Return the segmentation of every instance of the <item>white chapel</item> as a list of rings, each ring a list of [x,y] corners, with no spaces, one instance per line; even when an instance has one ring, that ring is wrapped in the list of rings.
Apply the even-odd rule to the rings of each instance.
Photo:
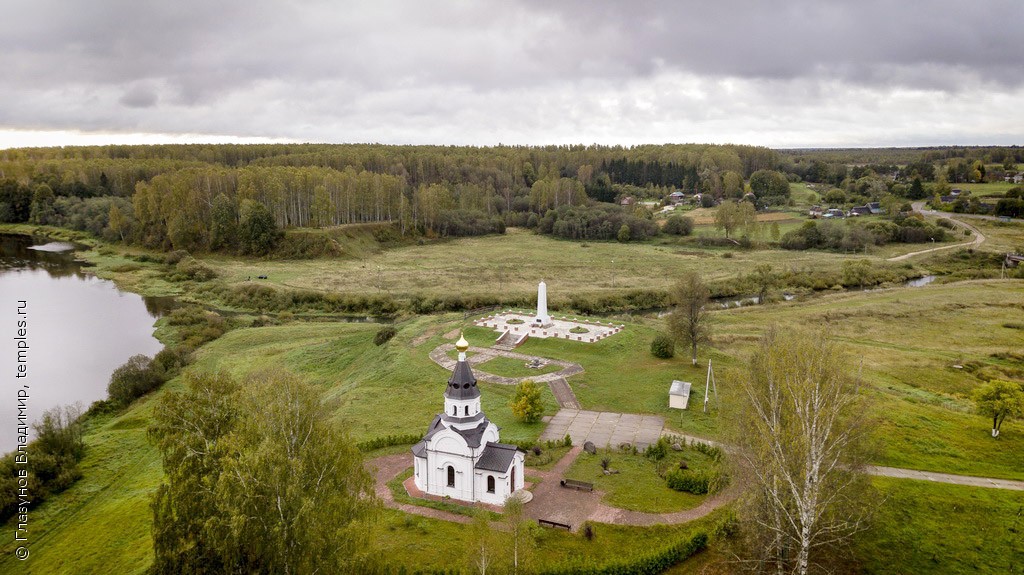
[[[470,344],[461,336],[456,345],[458,360],[444,393],[444,413],[435,416],[422,440],[412,447],[415,485],[425,493],[464,501],[503,505],[507,497],[524,486],[524,453],[514,445],[499,443],[499,428],[487,419],[481,408],[480,391],[475,377],[465,356]]]

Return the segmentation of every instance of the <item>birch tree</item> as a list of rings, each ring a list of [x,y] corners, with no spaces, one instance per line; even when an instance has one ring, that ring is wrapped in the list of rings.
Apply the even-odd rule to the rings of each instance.
[[[745,399],[740,419],[738,461],[742,477],[750,483],[740,516],[748,544],[744,559],[758,572],[804,575],[826,569],[829,559],[844,549],[854,534],[866,528],[870,507],[870,491],[862,470],[866,446],[864,418],[854,379],[848,375],[850,363],[823,332],[785,331],[773,326],[762,339],[749,364],[749,373],[738,381]]]
[[[533,525],[524,515],[524,503],[517,497],[509,496],[506,500],[503,512],[504,529],[507,533],[508,544],[511,548],[512,559],[510,572],[514,575],[524,572],[529,572],[532,565],[533,555],[536,543],[532,529]]]

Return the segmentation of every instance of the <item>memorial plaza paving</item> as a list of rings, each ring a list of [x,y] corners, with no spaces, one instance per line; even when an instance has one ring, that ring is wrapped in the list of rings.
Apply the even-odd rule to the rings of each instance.
[[[563,439],[567,434],[571,437],[574,445],[581,445],[590,440],[598,449],[606,446],[617,447],[627,442],[641,450],[656,442],[663,432],[664,422],[663,417],[646,414],[625,414],[572,409],[562,409],[548,421],[546,429],[540,437],[540,441]]]

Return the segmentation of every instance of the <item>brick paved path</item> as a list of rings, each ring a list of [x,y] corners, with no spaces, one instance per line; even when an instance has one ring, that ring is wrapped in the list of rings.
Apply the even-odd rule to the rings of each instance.
[[[570,525],[575,532],[586,521],[639,526],[688,522],[704,516],[735,498],[735,493],[730,490],[709,498],[697,508],[673,513],[646,513],[623,510],[601,503],[602,491],[584,492],[561,487],[560,481],[565,471],[575,460],[582,451],[582,446],[575,446],[549,470],[527,469],[527,477],[542,479],[532,490],[533,498],[525,507],[525,515],[533,519],[546,519]],[[410,456],[406,454],[397,454],[377,458],[367,463],[375,475],[375,492],[385,506],[421,516],[461,523],[471,523],[471,517],[440,510],[402,503],[395,501],[386,483],[410,466]]]

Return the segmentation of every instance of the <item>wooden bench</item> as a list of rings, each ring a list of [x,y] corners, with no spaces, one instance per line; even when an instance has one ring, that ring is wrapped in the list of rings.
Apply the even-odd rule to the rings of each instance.
[[[565,488],[575,489],[581,491],[592,492],[595,486],[591,483],[570,479],[563,479],[560,481],[560,485]]]
[[[538,519],[538,524],[543,527],[546,527],[562,529],[569,531],[572,529],[570,525],[553,521],[544,519]]]

